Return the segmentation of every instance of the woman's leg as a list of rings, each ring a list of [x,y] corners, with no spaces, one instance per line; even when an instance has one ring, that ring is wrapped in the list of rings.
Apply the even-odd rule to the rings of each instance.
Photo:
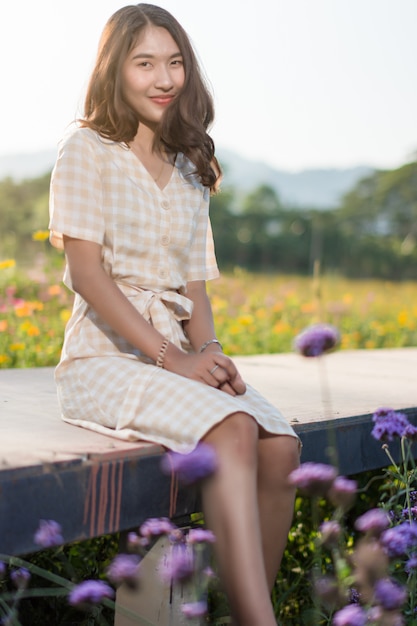
[[[207,434],[204,441],[215,448],[218,458],[218,471],[205,482],[202,489],[204,514],[208,527],[216,534],[215,552],[223,584],[227,593],[235,624],[239,626],[276,626],[265,570],[258,507],[257,482],[257,466],[259,427],[251,417],[243,413],[237,413],[227,418]]]
[[[261,430],[258,446],[258,496],[260,523],[266,574],[269,590],[272,590],[278,571],[287,541],[289,531],[293,517],[295,490],[288,482],[288,474],[299,465],[299,442],[293,437],[272,435]]]

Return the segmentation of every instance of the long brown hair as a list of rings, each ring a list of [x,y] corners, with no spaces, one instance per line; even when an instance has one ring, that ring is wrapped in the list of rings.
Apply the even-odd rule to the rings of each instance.
[[[214,118],[213,100],[203,78],[194,52],[186,32],[175,18],[166,10],[151,4],[138,4],[119,9],[108,21],[102,33],[95,65],[88,85],[84,109],[84,118],[79,121],[81,126],[92,128],[105,138],[128,144],[136,136],[139,120],[138,115],[123,98],[121,76],[122,65],[136,42],[142,30],[149,25],[165,28],[170,34],[178,46],[183,58],[185,77],[184,85],[178,95],[166,110],[155,132],[154,149],[174,154],[181,152],[191,160],[203,185],[214,191],[222,170],[214,154],[214,142],[206,131]]]

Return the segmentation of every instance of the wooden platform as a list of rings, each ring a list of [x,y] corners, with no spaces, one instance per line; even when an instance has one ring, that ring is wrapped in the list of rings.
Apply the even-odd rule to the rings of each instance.
[[[65,424],[60,420],[52,368],[0,370],[0,553],[16,554],[34,551],[33,535],[40,519],[55,519],[63,525],[65,540],[69,541],[135,527],[148,517],[173,514],[182,517],[198,509],[198,494],[193,489],[179,490],[175,511],[172,510],[172,491],[177,486],[159,470],[162,447],[143,443],[127,443]],[[245,380],[257,388],[284,413],[300,435],[303,442],[302,460],[328,461],[327,451],[330,444],[336,446],[340,473],[351,474],[385,465],[387,461],[380,444],[371,438],[371,415],[377,407],[386,406],[407,412],[412,422],[417,424],[417,348],[387,350],[338,352],[321,359],[307,359],[294,354],[263,355],[237,358],[236,362]]]

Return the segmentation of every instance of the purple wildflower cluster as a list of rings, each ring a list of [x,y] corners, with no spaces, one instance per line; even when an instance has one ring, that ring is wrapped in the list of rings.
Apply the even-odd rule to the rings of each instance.
[[[11,571],[10,577],[14,585],[19,589],[25,589],[28,585],[31,578],[31,574],[28,569],[22,567]]]
[[[171,548],[170,554],[162,559],[159,569],[161,578],[165,583],[184,581],[191,579],[191,578],[195,572],[195,562],[194,553],[189,545],[180,544],[176,545],[174,544]]]
[[[167,518],[149,518],[141,525],[137,532],[131,532],[128,536],[128,548],[134,552],[141,552],[156,538],[164,536],[169,540],[168,552],[163,555],[158,565],[158,570],[161,580],[166,584],[191,581],[198,582],[197,589],[202,589],[214,573],[200,561],[202,544],[210,544],[216,541],[215,535],[209,530],[200,527],[192,528],[186,534]],[[107,572],[110,581],[116,584],[123,582],[129,583],[130,571],[136,581],[140,566],[138,561],[127,561],[128,555],[118,555]],[[182,611],[185,616],[190,618],[205,615],[208,611],[206,600],[182,605]],[[191,468],[192,475],[195,476],[194,463],[187,459],[185,463],[187,470]]]
[[[388,529],[383,532],[380,538],[381,543],[390,558],[400,558],[410,553],[417,550],[417,522],[403,522],[403,523]]]
[[[294,347],[297,352],[306,357],[318,357],[336,348],[340,341],[340,335],[338,330],[333,326],[325,324],[315,324],[302,331],[294,340]]]
[[[111,583],[118,587],[120,585],[125,582],[129,588],[134,589],[137,587],[138,577],[140,569],[140,559],[138,555],[134,554],[118,554],[111,562],[106,571],[107,576]]]
[[[298,488],[302,494],[312,496],[326,496],[333,505],[345,511],[351,507],[356,499],[357,487],[357,482],[337,475],[336,468],[330,465],[320,463],[306,462],[290,473],[289,478],[290,483]]]
[[[113,599],[115,594],[114,590],[109,585],[103,581],[97,580],[86,580],[75,586],[71,591],[68,598],[69,604],[76,607],[83,608],[86,606],[93,604],[98,604],[106,598]]]
[[[340,610],[336,612],[333,618],[332,626],[365,626],[367,622],[367,615],[365,611],[362,607],[355,603],[356,604],[350,604],[344,607]]]
[[[400,412],[397,412],[393,409],[384,407],[377,409],[373,415],[374,426],[371,433],[374,438],[380,441],[385,441],[392,442],[396,437],[400,438],[405,437],[413,440],[417,440],[417,428],[410,423],[406,415]]]
[[[355,528],[361,532],[377,537],[379,537],[383,531],[387,529],[390,523],[389,515],[383,510],[378,508],[376,509],[371,509],[356,519],[355,524]]]
[[[215,472],[217,468],[217,456],[213,447],[204,443],[199,443],[194,450],[187,454],[182,454],[175,452],[169,452],[163,456],[161,465],[162,471],[167,474],[174,472],[177,474],[179,480],[185,484],[191,484],[201,481]]]
[[[328,491],[334,482],[337,476],[337,472],[335,468],[329,465],[320,463],[307,462],[302,464],[296,469],[289,474],[289,482],[300,490],[303,494],[311,496],[324,496]]]
[[[57,522],[53,520],[40,520],[39,527],[34,536],[34,542],[43,548],[49,548],[61,545],[64,541],[62,534],[62,530],[61,525]]]

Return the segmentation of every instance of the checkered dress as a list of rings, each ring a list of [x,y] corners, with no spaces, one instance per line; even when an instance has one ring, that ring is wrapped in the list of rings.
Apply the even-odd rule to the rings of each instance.
[[[168,183],[162,191],[134,154],[121,144],[104,139],[89,129],[76,128],[61,143],[51,182],[50,207],[51,244],[63,248],[63,235],[95,242],[101,245],[104,268],[147,321],[183,350],[191,349],[182,327],[182,320],[189,319],[193,304],[186,296],[187,281],[212,279],[218,276],[208,212],[209,193],[192,174],[191,164],[180,154]],[[152,361],[106,325],[77,293],[71,318],[67,325],[61,359],[56,369],[56,379],[62,414],[65,421],[123,439],[151,441],[181,452],[190,451],[211,428],[232,413],[243,411],[253,416],[268,432],[297,436],[278,410],[249,386],[245,395],[233,397],[214,388],[156,367]],[[71,289],[70,275],[66,269],[63,282]]]

